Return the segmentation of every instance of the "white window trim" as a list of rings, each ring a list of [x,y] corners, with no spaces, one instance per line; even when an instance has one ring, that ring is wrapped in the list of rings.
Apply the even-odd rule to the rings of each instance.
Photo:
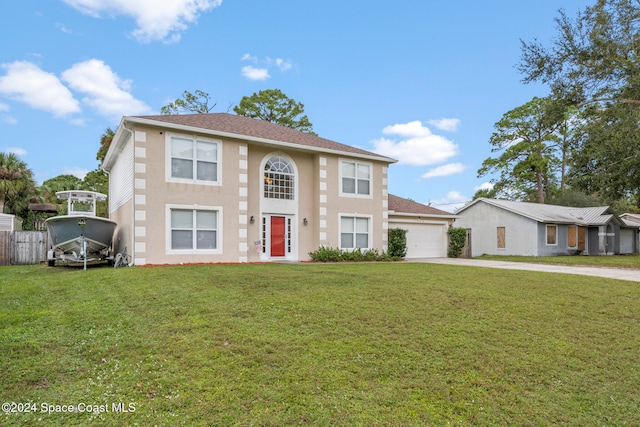
[[[557,224],[546,224],[545,231],[545,240],[546,246],[558,246],[558,230],[559,228]],[[555,243],[549,243],[548,240],[548,228],[550,227],[555,227]]]
[[[222,186],[222,143],[220,140],[204,137],[198,135],[174,133],[170,132],[165,132],[165,178],[167,182],[173,182],[213,186]],[[197,177],[190,179],[172,177],[172,167],[171,163],[172,157],[171,143],[173,137],[213,143],[217,144],[217,157],[216,161],[217,167],[217,176],[215,181],[210,181],[198,180]]]
[[[341,158],[339,161],[339,192],[340,196],[344,197],[359,198],[366,198],[370,199],[373,198],[374,190],[373,168],[373,164],[369,162],[360,161],[355,159]],[[369,194],[347,193],[343,192],[343,177],[342,172],[343,168],[342,166],[344,162],[355,163],[356,165],[356,177],[357,175],[357,165],[365,165],[369,167],[370,176],[369,177]],[[356,179],[356,192],[357,190],[357,177]]]
[[[261,199],[269,200],[279,202],[295,202],[299,200],[298,194],[299,186],[299,172],[295,161],[289,156],[281,152],[273,152],[266,155],[262,160],[260,167],[260,180],[261,184],[260,189],[260,195]],[[281,157],[289,162],[293,170],[293,198],[289,199],[281,199],[265,197],[265,186],[266,184],[264,178],[266,163],[273,157]]]
[[[165,231],[166,253],[168,255],[199,255],[222,254],[223,240],[223,208],[219,206],[183,205],[179,204],[166,204],[165,223]],[[217,239],[216,245],[216,249],[172,249],[171,244],[171,212],[173,209],[197,211],[217,211],[216,237]]]
[[[342,248],[341,244],[342,226],[342,218],[364,218],[368,220],[368,246],[365,248],[361,248],[361,250],[365,250],[372,249],[373,239],[373,215],[367,215],[348,213],[338,213],[338,248],[344,251],[350,252],[358,248]]]

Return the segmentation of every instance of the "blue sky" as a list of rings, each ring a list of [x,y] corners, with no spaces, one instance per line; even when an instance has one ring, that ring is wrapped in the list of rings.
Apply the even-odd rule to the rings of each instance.
[[[157,114],[162,106],[180,97],[184,90],[208,92],[217,104],[214,112],[226,112],[243,97],[263,89],[277,89],[305,105],[305,111],[319,136],[396,158],[400,161],[390,167],[389,192],[451,212],[470,199],[477,189],[487,185],[490,177],[476,178],[483,160],[492,155],[489,140],[494,124],[509,110],[547,93],[543,86],[524,85],[515,67],[520,58],[520,40],[549,43],[557,32],[553,21],[562,7],[571,17],[595,1],[575,0],[396,1],[330,0],[311,2],[284,0],[33,0],[5,3],[0,19],[0,151],[16,153],[33,171],[38,183],[66,172],[82,177],[99,165],[95,159],[101,133],[108,127],[115,129],[123,115]]]

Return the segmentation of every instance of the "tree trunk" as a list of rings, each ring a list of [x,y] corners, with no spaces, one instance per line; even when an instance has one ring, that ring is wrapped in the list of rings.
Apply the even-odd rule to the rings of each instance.
[[[544,195],[544,187],[542,174],[540,172],[536,172],[537,190],[537,203],[544,204],[545,200]]]

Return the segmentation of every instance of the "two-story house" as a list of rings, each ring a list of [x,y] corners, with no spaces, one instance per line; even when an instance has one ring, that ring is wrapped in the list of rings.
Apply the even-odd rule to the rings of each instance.
[[[268,122],[230,114],[206,114],[123,117],[102,166],[109,174],[109,217],[118,223],[114,239],[115,252],[128,251],[136,265],[225,262],[249,262],[283,260],[307,260],[309,252],[324,246],[346,249],[365,248],[387,251],[390,207],[387,186],[388,167],[393,159]],[[452,215],[444,213],[437,219],[445,232]]]

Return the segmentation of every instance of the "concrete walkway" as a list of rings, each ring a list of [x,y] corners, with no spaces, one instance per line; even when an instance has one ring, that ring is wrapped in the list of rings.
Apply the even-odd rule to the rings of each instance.
[[[573,266],[536,263],[528,263],[500,261],[454,258],[422,258],[418,259],[409,259],[405,262],[418,262],[467,266],[493,268],[534,271],[583,275],[631,281],[640,282],[640,270],[633,269],[615,268]]]

